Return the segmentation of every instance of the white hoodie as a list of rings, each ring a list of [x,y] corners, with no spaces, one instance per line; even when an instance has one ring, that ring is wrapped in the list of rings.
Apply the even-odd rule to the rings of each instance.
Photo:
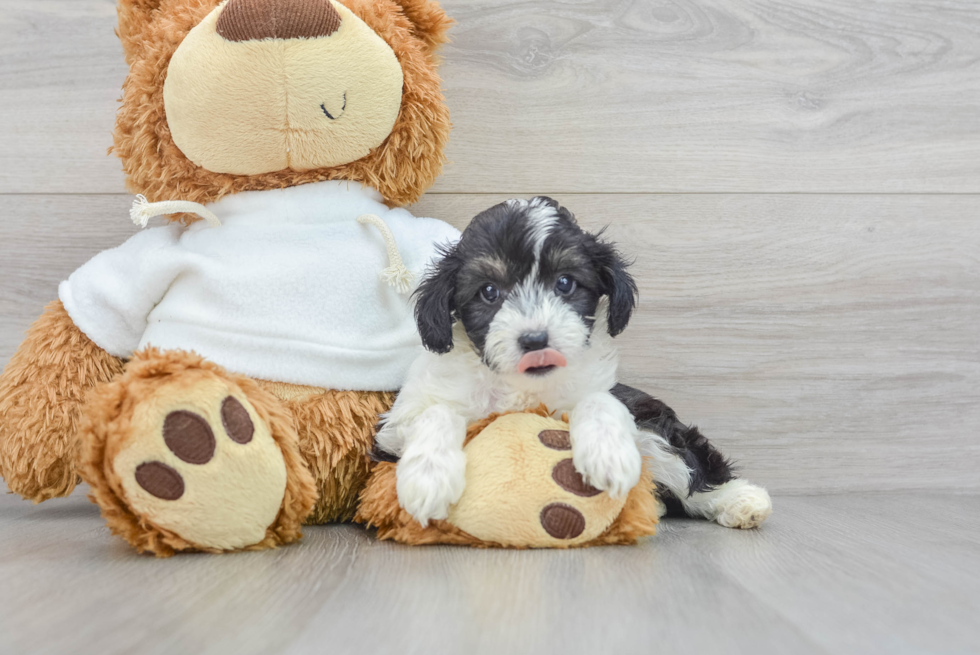
[[[376,226],[358,224],[357,218],[368,213],[381,217],[393,233],[401,257],[417,282],[436,255],[436,245],[456,242],[460,232],[442,221],[415,217],[403,209],[388,210],[377,191],[354,183],[330,181],[278,190],[238,193],[206,207],[222,221],[218,228],[201,221],[186,227],[176,224],[145,230],[117,248],[100,253],[60,284],[59,295],[72,320],[96,345],[122,359],[147,346],[193,351],[234,372],[259,379],[336,389],[397,390],[421,349],[408,294],[401,294],[378,277],[388,265],[387,245]]]

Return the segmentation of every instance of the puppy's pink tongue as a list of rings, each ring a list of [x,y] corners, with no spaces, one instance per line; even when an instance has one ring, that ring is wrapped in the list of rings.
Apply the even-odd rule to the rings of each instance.
[[[520,373],[524,373],[529,369],[550,366],[565,367],[567,364],[566,358],[558,351],[552,348],[547,348],[526,353],[519,362],[518,369]]]

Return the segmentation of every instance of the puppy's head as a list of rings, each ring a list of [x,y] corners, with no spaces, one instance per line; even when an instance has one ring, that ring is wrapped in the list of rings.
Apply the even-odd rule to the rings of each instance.
[[[541,376],[564,366],[589,348],[600,299],[608,298],[607,324],[599,327],[615,337],[626,328],[636,301],[637,287],[626,269],[627,265],[613,246],[596,235],[584,232],[576,223],[572,214],[550,198],[538,197],[529,201],[511,200],[488,209],[475,217],[457,244],[448,250],[416,291],[416,318],[424,346],[433,352],[446,353],[453,348],[453,324],[460,321],[473,347],[487,365],[499,372]]]

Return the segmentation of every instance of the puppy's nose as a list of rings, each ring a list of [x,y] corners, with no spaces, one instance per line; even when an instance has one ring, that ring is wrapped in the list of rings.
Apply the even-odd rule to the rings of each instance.
[[[341,26],[341,17],[329,0],[230,0],[222,11],[217,24],[217,33],[228,41],[241,42],[254,40],[312,38],[332,35]]]
[[[525,333],[518,338],[518,343],[526,353],[547,348],[549,341],[549,336],[547,332],[538,332],[534,333]]]

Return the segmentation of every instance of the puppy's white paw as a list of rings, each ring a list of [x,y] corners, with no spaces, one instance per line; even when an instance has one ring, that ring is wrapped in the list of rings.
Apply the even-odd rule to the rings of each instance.
[[[596,488],[607,492],[611,497],[620,497],[626,495],[639,481],[642,468],[642,457],[631,433],[621,433],[613,426],[586,422],[574,424],[571,429],[571,435],[573,446],[573,461],[576,469],[583,477],[586,482]]]
[[[446,519],[451,505],[458,501],[465,488],[465,477],[466,465],[465,454],[460,450],[451,450],[435,452],[414,452],[410,445],[396,467],[398,503],[423,526],[427,526],[431,519]]]
[[[734,480],[718,488],[720,493],[716,501],[715,509],[718,513],[715,518],[716,522],[725,527],[743,529],[756,528],[769,517],[772,511],[772,504],[770,496],[765,489],[742,480]]]

